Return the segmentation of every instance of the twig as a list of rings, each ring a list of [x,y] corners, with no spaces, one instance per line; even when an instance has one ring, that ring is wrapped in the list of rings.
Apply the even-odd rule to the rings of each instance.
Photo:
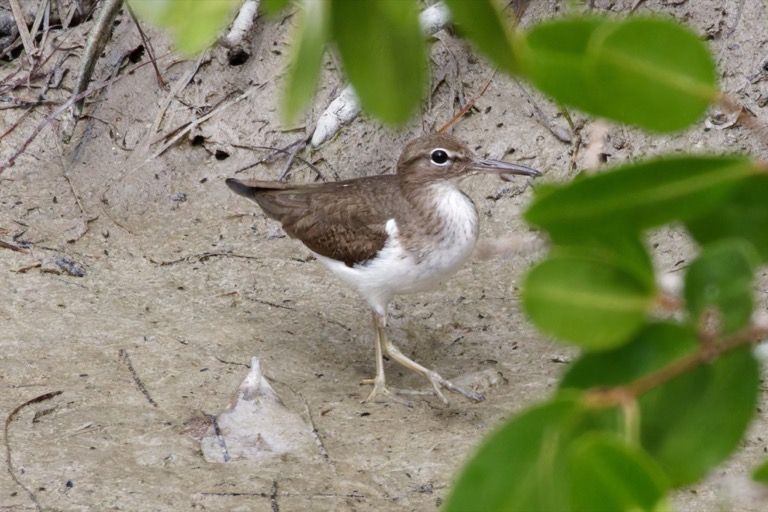
[[[668,382],[677,377],[717,358],[722,355],[745,346],[754,344],[768,336],[768,327],[752,325],[745,330],[718,343],[709,343],[701,344],[698,350],[675,361],[650,374],[641,377],[626,385],[605,389],[590,390],[584,398],[587,405],[600,408],[619,406],[629,401],[633,401],[643,394]]]
[[[244,255],[228,252],[207,252],[198,254],[186,256],[175,260],[163,261],[156,261],[149,257],[149,261],[154,264],[161,266],[168,266],[184,262],[199,261],[213,257],[227,257],[249,259],[261,259],[260,257],[254,256]]]
[[[303,402],[307,416],[311,426],[311,433],[317,445],[322,458],[330,467],[334,474],[336,474],[336,467],[334,462],[331,458],[322,440],[319,435],[318,430],[314,422],[309,405],[303,395],[299,395]]]
[[[21,146],[11,156],[4,164],[0,165],[0,174],[8,168],[14,165],[19,156],[24,153],[30,144],[51,121],[56,118],[76,102],[81,99],[108,86],[113,81],[108,81],[107,83],[103,83],[96,87],[72,97],[56,109],[37,125]]]
[[[43,26],[43,33],[40,39],[38,50],[40,53],[44,47],[45,48],[49,32],[50,20],[50,1],[43,2],[40,2],[38,6],[38,10],[31,29],[30,34],[31,38],[33,41],[37,39],[37,33],[42,22]]]
[[[67,53],[60,58],[51,68],[45,76],[41,89],[38,95],[38,97],[41,101],[44,100],[50,88],[58,88],[62,81],[65,73],[69,70],[65,69],[62,69],[64,62],[73,54]]]
[[[28,250],[18,246],[0,240],[0,248],[3,248],[13,250],[13,251],[27,254],[29,252]]]
[[[123,0],[105,0],[93,28],[89,32],[85,50],[81,59],[80,71],[73,88],[73,96],[77,96],[88,86],[97,61],[111,35],[113,23],[122,5]],[[70,127],[70,134],[74,131],[74,127],[82,112],[84,97],[76,102],[72,114],[72,123]]]
[[[0,96],[0,102],[10,104],[10,106],[2,108],[1,110],[6,110],[19,107],[20,108],[26,107],[31,108],[44,105],[54,104],[55,102],[48,100],[38,100],[30,101],[22,99],[10,97],[11,96]]]
[[[438,133],[444,133],[459,119],[465,115],[468,110],[472,108],[478,99],[483,96],[488,87],[495,77],[498,71],[498,67],[496,67],[491,76],[482,88],[480,92],[461,109],[448,123],[438,130]],[[528,4],[526,0],[524,0],[520,3],[515,5],[515,17],[516,23],[519,23],[526,9]],[[512,3],[509,3],[505,8],[511,7]],[[518,81],[518,85],[522,90],[522,87]],[[534,106],[538,111],[538,107],[536,107],[534,102]],[[527,92],[523,88],[523,92]],[[446,24],[448,20],[446,19]]]
[[[572,142],[572,135],[559,126],[553,125],[524,86],[516,79],[514,79],[515,82],[533,108],[536,119],[560,141],[568,144]],[[570,121],[569,119],[569,124],[573,124]]]
[[[566,107],[562,106],[559,108],[569,125],[571,132],[574,136],[571,145],[572,149],[570,157],[569,170],[574,172],[577,168],[577,162],[580,149],[582,145],[583,139],[581,131],[584,126],[584,122],[580,121],[578,126],[573,120],[570,114]]]
[[[85,211],[79,196],[76,190],[69,174],[72,165],[77,161],[90,135],[92,127],[92,120],[88,122],[83,135],[76,146],[69,164],[66,164],[63,157],[63,151],[57,138],[56,143],[58,148],[63,170],[63,175],[69,185],[70,191],[75,199],[81,214],[84,215]],[[86,225],[95,219],[96,218],[86,219]]]
[[[144,44],[149,59],[153,66],[158,84],[159,88],[165,88],[166,84],[157,65],[154,49],[150,40],[147,36],[129,4],[126,4],[127,9],[137,29]]]
[[[631,13],[633,13],[640,5],[644,0],[635,0],[629,11]]]
[[[181,138],[195,127],[203,123],[220,112],[246,99],[258,89],[252,88],[231,101],[223,100],[208,113],[194,120],[182,129],[172,138],[151,155],[146,161],[150,161],[158,157]]]
[[[279,512],[279,506],[277,500],[277,479],[273,480],[269,495],[272,512]]]
[[[3,94],[7,92],[12,91],[21,80],[10,82],[23,68],[20,62],[19,62],[16,68],[9,75],[4,77],[0,83],[3,87],[0,90],[0,94]],[[0,58],[4,58],[4,54],[0,54]]]
[[[42,266],[42,262],[38,261],[38,262],[26,266],[19,269],[15,270],[16,273],[25,273],[35,268],[41,268]]]
[[[16,23],[25,51],[30,61],[36,56],[37,50],[34,45],[29,31],[27,26],[24,14],[17,0],[9,0],[14,19]]]
[[[758,120],[758,118],[748,115],[742,114],[738,119],[742,124],[758,136],[764,145],[768,145],[768,126]],[[726,110],[732,112],[743,110],[743,106],[740,105],[738,101],[723,93],[718,99],[718,103]]]
[[[90,95],[100,91],[126,76],[130,76],[131,72],[106,81],[77,95],[72,97],[62,104],[42,121],[38,125],[29,137],[25,141],[20,148],[16,150],[6,162],[0,165],[0,174],[13,165],[20,155],[23,154],[31,143],[49,123],[77,101]],[[148,63],[140,63],[130,71],[135,71]]]
[[[83,135],[77,145],[76,145],[71,157],[69,165],[65,167],[65,174],[68,172],[72,165],[73,165],[78,161],[80,156],[91,133],[92,127],[92,122],[89,122],[84,131]],[[90,120],[96,119],[103,122],[103,123],[107,124],[108,128],[112,129],[112,126],[107,123],[107,122],[97,118],[94,116],[88,116]]]
[[[4,426],[4,440],[6,448],[6,463],[7,469],[13,481],[23,489],[35,504],[38,510],[44,510],[44,508],[37,498],[35,494],[18,479],[13,463],[11,450],[10,437],[10,425],[19,412],[28,406],[48,400],[60,395],[64,391],[60,391],[49,392],[34,398],[16,407],[6,418]]]
[[[291,153],[289,149],[292,145],[290,145],[285,148],[277,148],[268,146],[232,145],[235,147],[247,149],[255,149],[270,150],[279,153],[290,155]],[[295,155],[294,158],[300,161],[312,169],[321,180],[326,181],[326,180],[322,173],[315,165],[299,156]],[[265,162],[269,161],[269,157],[239,169],[234,172],[236,174],[243,172]]]
[[[203,414],[209,420],[214,431],[217,443],[222,451],[222,457],[224,462],[229,462],[230,458],[231,459],[226,446],[226,442],[221,432],[216,416],[211,414]]]
[[[184,78],[176,82],[169,93],[164,99],[158,110],[158,112],[152,125],[146,136],[145,141],[142,145],[142,151],[146,152],[152,143],[152,137],[158,130],[166,111],[175,97],[189,84],[196,74],[207,52],[202,52],[194,65]]]
[[[349,493],[284,493],[283,496],[288,497],[312,498],[323,497],[334,497],[358,499],[366,499],[370,497],[357,491],[353,491]],[[196,494],[203,497],[254,497],[267,498],[271,496],[268,493],[262,492],[249,492],[227,491],[222,491],[220,492],[200,492]]]
[[[41,23],[43,23],[46,17],[46,13],[50,8],[50,1],[45,1],[39,3],[37,7],[37,11],[30,30],[30,36],[33,41],[37,39],[37,33],[40,28]],[[45,42],[41,37],[41,40],[39,48],[43,48]]]
[[[505,11],[509,7],[513,7],[514,13],[515,18],[517,23],[519,24],[529,5],[532,0],[513,0],[505,7]]]
[[[16,121],[9,126],[7,130],[0,135],[0,140],[1,140],[14,130],[26,117],[35,107],[30,107],[22,113]]]
[[[296,158],[297,153],[305,148],[309,139],[308,137],[299,140],[289,146],[293,148],[289,153],[289,157],[283,169],[278,177],[278,181],[283,181],[287,175],[293,163]]]
[[[139,377],[137,372],[132,364],[130,357],[127,351],[123,349],[120,349],[119,354],[119,360],[124,362],[128,368],[133,378],[134,382],[150,404],[155,407],[159,407],[158,405],[151,396],[149,392]]]
[[[28,84],[30,80],[39,76],[35,72],[33,68],[25,77],[20,78],[12,82],[8,82],[17,75],[23,68],[21,62],[14,71],[3,79],[0,83],[3,87],[0,91],[0,94],[8,92],[15,89],[18,86],[22,84]],[[55,55],[57,50],[67,50],[63,47],[63,43],[76,31],[67,31],[62,40],[62,41],[57,44],[53,44],[54,50],[37,63],[38,68],[43,66]],[[15,49],[16,45],[10,45],[0,56],[0,58],[3,58]]]
[[[478,99],[483,96],[483,95],[495,77],[497,72],[498,72],[498,68],[495,68],[490,78],[486,82],[478,94],[474,97],[447,123],[443,127],[438,130],[438,133],[443,133],[455,123],[459,119],[471,108],[472,108],[477,100]]]
[[[162,141],[171,139],[173,141],[178,140],[178,138],[188,132],[195,122],[200,120],[199,118],[192,121],[188,121],[184,122],[178,126],[174,127],[160,135],[150,142],[150,145],[158,143]],[[207,113],[203,117],[210,114],[225,104],[232,96],[236,92],[241,92],[239,91],[234,91],[229,93],[222,99],[218,101],[215,105],[208,107]],[[178,99],[179,102],[195,111],[204,111],[201,107],[196,108],[180,99]]]

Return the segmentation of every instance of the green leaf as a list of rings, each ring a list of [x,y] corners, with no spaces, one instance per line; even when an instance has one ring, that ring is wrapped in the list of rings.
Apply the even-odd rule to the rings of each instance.
[[[649,289],[655,288],[655,273],[652,263],[650,254],[644,242],[640,240],[639,233],[632,230],[624,229],[614,231],[609,233],[593,232],[580,233],[578,237],[562,236],[555,239],[555,251],[560,254],[581,255],[587,258],[607,263],[615,267],[619,267],[632,274]]]
[[[655,274],[650,254],[644,242],[640,240],[638,234],[628,230],[624,230],[617,233],[609,239],[605,240],[604,249],[604,259],[630,272],[643,283],[647,290],[656,290]],[[593,244],[596,248],[602,245],[598,244]]]
[[[595,387],[611,387],[623,385],[660,369],[678,359],[693,352],[699,347],[694,331],[686,326],[664,322],[645,325],[635,336],[631,342],[623,346],[609,351],[583,353],[570,367],[560,382],[560,389],[575,389],[584,390]]]
[[[477,511],[566,511],[595,510],[664,511],[662,499],[666,486],[664,475],[648,456],[637,449],[624,445],[616,436],[616,431],[595,423],[595,416],[603,413],[585,406],[579,394],[565,393],[547,402],[534,406],[514,417],[486,439],[476,454],[464,468],[445,507],[446,512]],[[593,506],[602,495],[603,501]]]
[[[763,483],[764,484],[768,484],[768,460],[766,460],[754,471],[752,477],[754,481]]]
[[[295,32],[295,38],[291,49],[292,55],[282,94],[283,106],[283,114],[287,123],[293,123],[298,115],[306,106],[309,100],[313,97],[322,65],[328,33],[328,11],[326,2],[311,0],[302,2],[303,7]]]
[[[261,0],[263,8],[267,15],[274,16],[286,7],[290,2],[290,0]]]
[[[738,446],[756,409],[759,380],[758,366],[748,346],[722,356],[713,363],[700,366],[647,393],[640,401],[642,419],[641,430],[642,444],[661,465],[675,486],[684,486],[695,482],[706,474],[711,468],[724,461]]]
[[[643,326],[628,344],[611,350],[596,352],[585,352],[571,365],[559,384],[560,390],[567,393],[595,388],[607,388],[623,386],[654,372],[679,359],[696,351],[699,346],[693,330],[688,326],[669,323],[651,323]],[[639,418],[628,423],[622,408],[614,407],[603,409],[593,417],[600,421],[595,424],[605,430],[619,432],[625,437],[639,442]]]
[[[569,466],[572,494],[572,511],[649,511],[666,509],[663,499],[668,486],[665,475],[652,459],[645,453],[620,441],[613,434],[602,433],[583,436],[573,442],[569,449]]]
[[[734,237],[739,237],[751,242],[757,251],[763,263],[768,262],[768,204],[765,200],[768,196],[768,175],[764,174],[747,178],[729,198],[719,208],[706,211],[700,215],[687,221],[686,226],[688,230],[699,243],[704,245],[722,239]]]
[[[521,56],[523,74],[542,90],[560,102],[595,114],[660,132],[681,130],[700,118],[710,103],[718,98],[715,67],[712,57],[704,44],[695,33],[671,20],[659,18],[633,17],[619,22],[598,16],[554,21],[538,24],[516,46]]]
[[[555,254],[532,269],[525,278],[522,297],[524,309],[533,322],[544,332],[589,349],[608,349],[624,343],[643,323],[646,313],[654,302],[655,292],[652,283],[645,282],[610,259],[601,258],[599,252],[592,254],[580,251],[567,254]]]
[[[747,158],[733,156],[698,156],[686,155],[660,158],[627,165],[604,173],[579,180],[555,190],[549,189],[545,195],[536,198],[525,214],[526,220],[547,230],[556,242],[560,239],[572,241],[595,232],[609,233],[626,230],[641,230],[695,217],[723,203],[746,178],[760,172]]]
[[[484,444],[463,470],[445,506],[445,512],[484,511],[530,512],[536,510],[546,511],[568,510],[569,492],[563,444],[569,441],[570,427],[578,418],[582,408],[574,397],[558,397],[549,402],[535,406],[518,415],[485,439]]]
[[[381,0],[371,1],[349,0],[331,0],[331,31],[338,48],[344,68],[359,97],[364,108],[384,122],[398,124],[406,122],[419,108],[426,76],[426,49],[424,39],[419,26],[417,6],[415,0]]]
[[[698,323],[708,308],[715,308],[720,314],[721,329],[723,334],[733,334],[748,324],[753,308],[753,292],[752,288],[757,258],[753,247],[747,242],[740,239],[726,239],[704,247],[701,253],[690,265],[685,276],[684,297],[693,322]]]
[[[474,0],[470,2],[463,0],[444,0],[451,12],[453,20],[470,41],[476,45],[478,49],[503,70],[511,74],[517,74],[519,70],[519,65],[512,42],[512,36],[503,15],[493,0]]]
[[[681,130],[700,119],[710,104],[719,98],[716,69],[713,57],[700,37],[692,31],[670,19],[631,17],[624,21],[605,38],[599,56],[595,56],[594,79],[600,83],[604,96],[602,104],[605,108],[605,116],[641,126],[651,130],[663,132]]]
[[[522,75],[530,80],[542,91],[550,95],[560,103],[579,107],[591,112],[594,108],[600,108],[599,97],[594,94],[589,73],[585,71],[588,51],[592,37],[607,21],[600,18],[588,17],[537,23],[521,42],[524,46]]]
[[[167,11],[171,8],[171,4],[177,0],[127,0],[130,7],[136,15],[153,23],[158,23]]]
[[[223,0],[213,1],[187,0],[128,0],[137,15],[155,24],[163,26],[170,30],[173,35],[175,43],[180,51],[190,54],[202,51],[214,41],[219,31],[230,21],[235,10],[242,0]]]
[[[736,449],[755,411],[759,381],[758,365],[747,346],[721,356],[713,362],[701,362],[690,370],[650,390],[639,398],[641,446],[660,464],[674,487],[691,484],[705,475],[707,471],[721,462]],[[650,324],[641,331],[630,344],[608,352],[584,354],[575,362],[562,381],[561,387],[567,390],[626,385],[641,377],[650,375],[685,357],[692,357],[699,345],[691,328],[669,323]]]

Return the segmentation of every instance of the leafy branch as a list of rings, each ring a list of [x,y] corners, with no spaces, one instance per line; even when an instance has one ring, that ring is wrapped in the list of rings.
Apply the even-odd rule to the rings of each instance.
[[[723,340],[718,340],[710,334],[703,336],[699,350],[685,356],[652,373],[640,377],[628,384],[606,389],[591,389],[586,392],[583,399],[589,407],[603,408],[621,406],[634,401],[644,394],[667,383],[671,380],[695,369],[700,366],[711,362],[723,355],[745,346],[752,346],[768,338],[768,325],[760,325],[754,324],[744,331]]]

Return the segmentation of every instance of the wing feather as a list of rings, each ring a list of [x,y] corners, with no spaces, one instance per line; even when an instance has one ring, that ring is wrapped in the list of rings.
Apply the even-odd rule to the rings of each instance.
[[[396,217],[397,211],[404,207],[397,189],[398,185],[395,175],[385,175],[370,178],[326,183],[297,185],[279,182],[227,180],[227,184],[237,193],[257,202],[268,216],[280,222],[288,235],[301,241],[315,253],[343,262],[349,266],[371,260],[387,241],[386,221]]]

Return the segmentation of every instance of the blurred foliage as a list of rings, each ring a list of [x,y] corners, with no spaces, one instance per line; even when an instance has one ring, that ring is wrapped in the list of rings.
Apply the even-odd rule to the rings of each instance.
[[[620,21],[598,16],[576,16],[537,24],[528,31],[514,31],[494,0],[446,0],[457,26],[476,48],[504,71],[528,80],[560,103],[615,120],[659,132],[678,131],[700,118],[709,104],[718,98],[714,61],[701,40],[693,32],[669,19],[641,17]],[[302,13],[298,16],[282,105],[287,120],[292,123],[312,97],[327,46],[336,50],[365,110],[386,123],[401,124],[413,117],[422,101],[426,79],[426,46],[419,25],[417,0],[263,0],[262,9],[272,16],[295,4]],[[172,31],[179,48],[186,52],[200,51],[210,44],[242,0],[128,0],[137,14]]]
[[[228,21],[243,0],[128,0],[129,5],[137,15],[155,24],[165,27],[173,34],[177,47],[182,51],[189,54],[198,52],[205,48],[213,42],[222,25]]]

